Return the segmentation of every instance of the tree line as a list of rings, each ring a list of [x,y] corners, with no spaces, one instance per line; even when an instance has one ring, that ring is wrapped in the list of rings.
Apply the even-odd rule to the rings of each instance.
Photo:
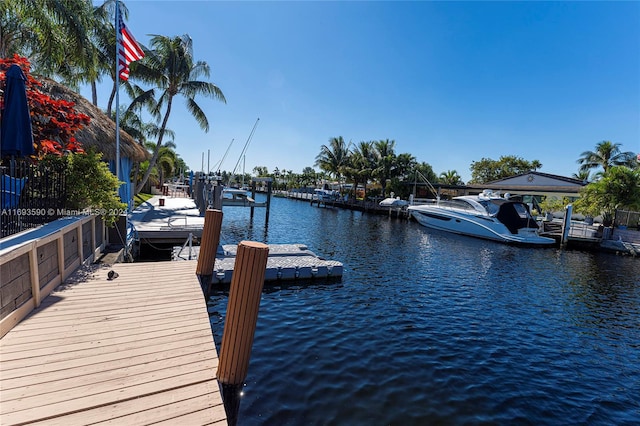
[[[275,168],[272,173],[264,166],[257,166],[252,170],[256,176],[273,178],[277,189],[289,189],[307,186],[316,187],[329,180],[348,183],[353,197],[359,184],[365,196],[393,196],[408,197],[415,182],[421,183],[425,180],[432,184],[459,186],[465,184],[456,170],[448,170],[437,175],[427,162],[418,162],[413,155],[407,153],[395,154],[396,141],[387,139],[356,143],[347,143],[342,136],[330,138],[327,144],[322,145],[314,163],[321,171],[317,172],[311,167],[305,167],[301,173],[295,173],[291,170]],[[612,217],[616,209],[627,208],[640,211],[640,163],[636,154],[630,151],[622,152],[621,144],[603,141],[596,144],[595,150],[584,151],[576,161],[579,165],[578,171],[571,176],[588,184],[581,191],[582,198],[576,203],[576,210],[592,216],[603,215],[605,219]],[[514,155],[505,155],[496,160],[485,158],[471,163],[472,179],[467,183],[479,185],[535,171],[543,166],[539,160],[529,161]],[[234,177],[223,171],[223,181],[234,181]],[[247,174],[246,181],[252,177]]]
[[[56,78],[69,87],[77,89],[81,83],[92,86],[92,102],[97,105],[96,84],[106,78],[114,82],[106,111],[111,117],[116,85],[116,72],[114,64],[116,45],[116,34],[114,26],[115,0],[107,0],[96,6],[89,0],[14,0],[0,2],[0,56],[7,57],[16,54],[29,58],[34,74]],[[184,97],[187,109],[204,132],[209,130],[209,120],[195,99],[200,96],[227,102],[221,88],[206,80],[210,77],[210,67],[206,62],[195,59],[189,34],[176,36],[155,35],[148,46],[141,45],[146,57],[131,64],[129,79],[122,84],[131,101],[121,112],[121,128],[150,150],[152,158],[136,167],[136,194],[155,173],[160,178],[188,168],[175,152],[174,134],[167,126],[176,97]],[[459,185],[464,183],[456,170],[448,170],[436,175],[431,166],[408,153],[395,154],[395,141],[386,139],[347,144],[340,135],[329,139],[329,143],[322,145],[314,163],[322,171],[316,174],[311,167],[301,174],[280,170],[271,174],[286,183],[317,183],[319,178],[329,177],[353,183],[353,188],[375,182],[379,195],[386,196],[392,192],[400,196],[408,195],[408,183],[423,179],[447,185]],[[632,152],[622,152],[619,144],[604,140],[592,151],[584,151],[578,160],[580,167],[574,177],[591,183],[585,189],[583,198],[597,209],[605,204],[609,210],[615,205],[638,206],[638,159]],[[471,163],[471,183],[480,184],[542,168],[538,160],[529,161],[516,156],[508,155],[495,160],[486,157]],[[607,184],[607,194],[620,187],[619,196],[604,203],[602,192]],[[121,1],[119,5],[125,19],[129,16],[126,6]],[[143,110],[149,113],[151,120],[146,122],[140,118]]]
[[[33,74],[54,78],[76,91],[82,83],[92,87],[92,103],[97,106],[97,83],[109,78],[113,83],[106,110],[109,116],[114,117],[113,104],[116,92],[116,72],[114,62],[116,47],[115,12],[116,0],[107,0],[96,6],[89,0],[14,0],[0,2],[0,56],[8,57],[16,54],[30,59]],[[179,156],[173,151],[175,144],[163,142],[174,135],[167,126],[175,98],[184,97],[187,109],[201,129],[209,131],[209,120],[196,101],[196,97],[202,96],[226,102],[223,92],[213,83],[206,80],[210,75],[210,68],[206,61],[195,60],[191,39],[188,34],[177,36],[154,35],[149,46],[140,45],[146,57],[131,64],[129,80],[121,83],[132,101],[119,112],[121,128],[152,152],[146,164],[136,165],[136,175],[140,173],[140,179],[134,178],[136,194],[142,189],[153,174],[161,176],[169,169],[180,170]],[[118,2],[119,7],[126,20],[129,13],[124,3]],[[143,109],[151,118],[150,122],[141,120]],[[160,167],[155,167],[160,160]]]

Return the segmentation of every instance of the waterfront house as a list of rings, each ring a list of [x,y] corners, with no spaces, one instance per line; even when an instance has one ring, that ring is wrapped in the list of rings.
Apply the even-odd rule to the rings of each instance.
[[[108,161],[111,171],[115,174],[116,143],[115,132],[115,122],[98,107],[77,93],[48,78],[41,78],[42,90],[47,93],[53,98],[74,102],[77,111],[89,116],[91,120],[89,124],[76,133],[76,139],[81,142],[85,150],[93,149],[103,154],[103,160]],[[120,180],[124,182],[120,189],[120,198],[130,206],[133,195],[133,185],[130,178],[131,171],[134,163],[143,161],[149,157],[148,152],[127,133],[120,129]]]
[[[482,184],[471,184],[466,187],[466,194],[478,194],[487,189],[498,191],[503,194],[508,193],[512,195],[520,195],[525,203],[532,203],[534,199],[538,203],[547,198],[554,198],[558,200],[566,199],[570,202],[577,200],[580,196],[579,192],[588,182],[572,178],[535,171],[532,171],[522,174]]]

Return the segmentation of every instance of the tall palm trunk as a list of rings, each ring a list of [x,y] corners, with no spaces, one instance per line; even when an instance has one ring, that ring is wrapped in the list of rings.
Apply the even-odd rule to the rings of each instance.
[[[94,79],[91,83],[92,101],[93,105],[96,106],[98,101],[97,98],[97,87],[96,82]]]
[[[140,163],[138,162],[136,162],[134,166],[133,182],[136,183],[137,183],[140,170]],[[134,188],[134,196],[138,194],[140,192],[137,186],[135,187]]]
[[[146,183],[152,171],[153,167],[155,167],[159,153],[162,143],[165,130],[171,110],[173,96],[169,96],[167,103],[167,108],[162,124],[155,149],[149,162],[149,165],[140,183],[136,188],[136,193],[140,192]]]
[[[107,106],[107,114],[110,118],[111,117],[112,107],[115,97],[116,93],[116,83],[114,82],[109,98]],[[118,78],[120,77],[115,77]]]

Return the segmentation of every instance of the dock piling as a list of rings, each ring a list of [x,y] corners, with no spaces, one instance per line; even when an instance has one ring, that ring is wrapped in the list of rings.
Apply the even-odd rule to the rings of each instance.
[[[257,320],[269,249],[266,244],[249,241],[243,241],[239,243],[230,289],[229,298],[221,346],[220,360],[217,372],[218,381],[224,385],[241,385],[246,377]]]
[[[211,280],[213,273],[216,254],[219,243],[223,214],[221,210],[207,209],[205,213],[205,220],[201,239],[201,243],[196,270],[196,273],[199,277],[203,292],[206,300],[208,300],[210,292]]]
[[[565,215],[563,219],[561,238],[561,247],[566,247],[568,239],[570,232],[571,224],[572,208],[572,204],[568,204],[565,208]]]

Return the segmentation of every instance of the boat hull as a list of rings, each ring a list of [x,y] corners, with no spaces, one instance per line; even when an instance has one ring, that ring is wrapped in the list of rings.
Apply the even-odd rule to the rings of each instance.
[[[443,209],[423,207],[422,208],[410,207],[409,210],[413,218],[421,225],[429,228],[447,232],[511,244],[545,246],[549,246],[555,244],[555,239],[537,236],[537,229],[529,228],[520,229],[516,235],[510,232],[507,227],[495,218],[481,215],[471,215],[458,213],[454,211],[443,211]]]

